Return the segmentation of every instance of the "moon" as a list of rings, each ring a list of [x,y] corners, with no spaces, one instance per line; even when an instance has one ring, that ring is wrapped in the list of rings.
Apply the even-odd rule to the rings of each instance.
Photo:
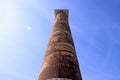
[[[27,26],[27,30],[31,30],[31,26]]]

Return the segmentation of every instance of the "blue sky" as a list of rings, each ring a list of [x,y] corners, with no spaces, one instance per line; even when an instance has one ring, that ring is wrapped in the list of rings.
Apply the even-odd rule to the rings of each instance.
[[[0,80],[37,80],[45,52],[50,34],[54,21],[54,9],[69,9],[69,22],[73,37],[79,62],[83,80],[120,80],[120,75],[119,77],[120,71],[120,36],[120,1],[118,0],[0,0]]]

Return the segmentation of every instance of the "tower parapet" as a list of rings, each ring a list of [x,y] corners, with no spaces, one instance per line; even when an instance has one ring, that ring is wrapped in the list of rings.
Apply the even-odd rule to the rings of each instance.
[[[56,9],[55,12],[55,16],[56,18],[57,14],[64,14],[64,17],[65,15],[68,19],[69,11],[66,9],[62,10],[60,9]]]

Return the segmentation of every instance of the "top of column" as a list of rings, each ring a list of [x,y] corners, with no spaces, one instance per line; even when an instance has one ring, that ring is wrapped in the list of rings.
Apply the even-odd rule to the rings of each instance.
[[[55,19],[57,15],[60,14],[64,14],[64,17],[67,17],[68,19],[69,11],[68,9],[55,9]]]

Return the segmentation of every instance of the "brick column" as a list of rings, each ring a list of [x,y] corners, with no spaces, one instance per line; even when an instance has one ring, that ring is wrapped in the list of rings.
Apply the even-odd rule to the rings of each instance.
[[[68,21],[68,10],[55,10],[55,17],[53,29],[50,37],[48,45],[45,56],[43,62],[42,69],[41,67],[40,75],[38,80],[82,80],[80,71],[78,62],[75,49],[71,33]]]

